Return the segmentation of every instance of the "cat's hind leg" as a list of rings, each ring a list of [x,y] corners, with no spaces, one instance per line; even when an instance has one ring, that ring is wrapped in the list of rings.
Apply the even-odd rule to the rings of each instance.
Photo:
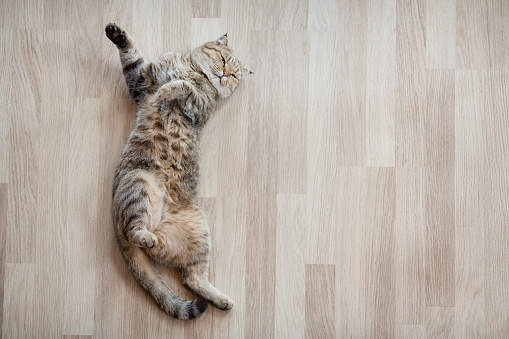
[[[115,224],[117,228],[117,233],[120,237],[124,238],[130,243],[139,247],[152,248],[158,244],[158,238],[151,232],[155,229],[154,224],[158,224],[161,218],[162,200],[163,193],[156,183],[156,181],[151,174],[143,171],[138,171],[127,175],[120,181],[115,190],[114,195]]]
[[[208,277],[210,253],[210,234],[207,222],[201,210],[198,206],[173,206],[163,211],[162,222],[153,233],[157,236],[160,245],[154,248],[147,250],[147,252],[154,260],[170,266],[175,267],[179,270],[181,281],[196,294],[211,302],[217,307],[222,310],[230,310],[233,306],[233,301],[227,296],[214,287],[209,281]]]
[[[136,47],[133,40],[128,33],[115,24],[108,23],[105,28],[106,36],[115,44],[119,51],[123,72],[131,97],[137,101],[141,98],[142,92],[140,88],[143,78],[142,74],[144,61],[143,57]]]
[[[222,310],[230,310],[233,306],[233,301],[217,289],[209,282],[208,277],[209,263],[207,258],[206,260],[190,263],[186,266],[180,269],[180,277],[183,283],[191,289],[191,290],[205,299],[210,301],[218,308]]]

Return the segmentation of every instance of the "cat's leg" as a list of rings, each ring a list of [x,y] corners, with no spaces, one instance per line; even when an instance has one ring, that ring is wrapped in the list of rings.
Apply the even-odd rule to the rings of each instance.
[[[108,23],[105,28],[106,35],[116,46],[118,48],[124,75],[131,97],[137,101],[139,101],[141,93],[139,86],[143,79],[142,75],[143,71],[142,65],[144,64],[144,60],[141,54],[137,49],[132,39],[128,33],[115,24]]]
[[[230,310],[233,306],[233,301],[213,286],[208,279],[208,272],[209,266],[208,257],[204,260],[190,263],[179,271],[182,282],[198,295],[211,302],[218,308],[222,310]]]
[[[230,310],[233,306],[233,301],[227,296],[218,290],[209,282],[208,277],[210,249],[210,232],[208,228],[206,220],[200,208],[196,206],[177,206],[173,205],[163,212],[161,224],[156,229],[153,233],[157,236],[159,245],[154,248],[148,250],[147,253],[155,260],[164,264],[178,268],[182,282],[194,292],[204,298],[210,301],[218,308],[224,310]]]
[[[175,80],[167,83],[160,88],[157,93],[157,100],[159,101],[164,100],[168,101],[179,100],[185,99],[196,92],[196,90],[193,85],[189,82],[185,80]]]
[[[152,175],[148,172],[141,171],[127,174],[119,183],[116,187],[114,194],[115,225],[119,228],[117,233],[124,235],[131,244],[142,247],[151,248],[155,247],[158,243],[158,238],[151,232],[155,227],[153,226],[154,222],[158,223],[161,215],[162,201],[162,191],[158,188]]]
[[[206,100],[202,94],[196,89],[196,87],[186,80],[174,80],[162,86],[158,91],[155,104],[156,106],[160,105],[163,100],[167,102],[178,101],[181,106],[181,112],[191,121],[193,125],[197,122],[197,118],[201,115],[198,113],[204,110]]]

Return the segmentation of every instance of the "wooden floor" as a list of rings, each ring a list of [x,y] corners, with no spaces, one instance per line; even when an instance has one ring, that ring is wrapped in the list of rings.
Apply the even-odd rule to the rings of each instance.
[[[174,0],[1,0],[0,9],[0,331],[3,338],[71,338],[79,336],[103,338],[508,338],[509,328],[509,1],[503,0],[275,0]],[[115,244],[110,210],[112,174],[135,117],[135,108],[128,95],[116,49],[103,34],[106,22],[114,21],[132,33],[145,56],[152,57],[167,51],[185,52],[226,32],[236,53],[254,73],[223,103],[208,126],[203,141],[201,197],[212,228],[213,255],[210,280],[235,301],[235,308],[224,313],[211,306],[200,318],[186,323],[165,315],[128,273]],[[180,285],[174,272],[161,268],[172,289],[189,300],[194,296]]]

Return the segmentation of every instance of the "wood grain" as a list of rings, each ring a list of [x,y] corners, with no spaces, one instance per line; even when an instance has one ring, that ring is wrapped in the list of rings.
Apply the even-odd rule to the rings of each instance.
[[[366,194],[364,198],[365,209],[363,219],[364,223],[363,242],[363,256],[361,263],[365,276],[363,287],[365,291],[365,328],[367,337],[395,337],[395,328],[396,298],[394,256],[394,230],[396,199],[396,183],[395,170],[391,168],[369,168],[366,172]]]
[[[334,296],[335,292],[334,288],[335,284],[335,270],[333,265],[306,265],[306,275],[305,279],[306,283],[306,338],[333,338],[335,333],[335,328],[334,324],[335,312]]]
[[[509,332],[509,251],[509,72],[509,2],[465,0],[276,0],[167,1],[113,0],[5,0],[0,2],[0,223],[0,331],[2,338],[129,338],[134,337],[281,338],[328,337],[335,338],[505,338]],[[111,191],[113,173],[137,113],[124,81],[117,50],[104,35],[104,25],[111,20],[128,30],[147,59],[168,51],[184,52],[228,32],[229,44],[252,72],[229,99],[221,101],[202,138],[202,174],[199,192],[212,234],[210,281],[236,303],[233,309],[224,313],[211,305],[201,317],[187,323],[168,317],[130,275],[118,250],[112,226]],[[192,299],[196,296],[182,285],[175,270],[157,266],[169,286],[183,298]]]
[[[336,105],[338,98],[336,94],[334,79],[337,74],[338,56],[334,53],[337,44],[336,33],[318,33],[312,32],[310,36],[310,57],[309,74],[307,144],[307,186],[306,191],[310,200],[323,199],[328,204],[307,204],[307,225],[306,229],[307,247],[307,256],[306,263],[323,264],[333,264],[334,242],[334,226],[336,218],[335,199],[335,187],[336,167],[338,163],[338,153],[337,148],[340,144],[337,129],[339,125],[338,117],[336,113]],[[326,45],[332,46],[322,53],[319,46]]]
[[[455,60],[456,32],[456,0],[426,0],[425,14],[426,50],[426,69],[454,69],[456,64]]]
[[[487,2],[472,0],[456,0],[456,69],[490,69],[490,55],[488,39],[488,7]]]
[[[397,83],[394,76],[397,64],[396,59],[396,0],[370,0],[368,10],[367,54],[366,77],[366,147],[367,151],[366,160],[368,166],[374,166],[391,167],[395,165],[395,103],[396,87]]]
[[[396,5],[396,28],[397,72],[396,95],[397,99],[394,116],[395,140],[395,162],[398,167],[422,167],[425,162],[425,137],[426,87],[426,69],[425,61],[426,57],[425,42],[425,5],[423,1],[398,1]]]
[[[0,227],[0,319],[3,319],[4,305],[4,287],[5,281],[6,259],[6,249],[5,245],[6,237],[6,227]],[[0,225],[7,225],[8,209],[8,185],[5,183],[0,183]],[[3,323],[0,321],[0,334],[2,331]]]
[[[396,199],[395,232],[396,306],[396,324],[419,325],[424,324],[426,315],[425,310],[426,283],[425,276],[425,252],[424,248],[425,238],[425,218],[424,203],[425,199],[424,176],[423,170],[419,168],[396,168]]]
[[[0,103],[1,107],[9,107],[10,85],[12,71],[11,64],[12,64],[11,59],[13,55],[13,45],[14,31],[10,29],[0,29],[0,48],[3,52],[0,56],[0,72],[3,76],[0,79],[0,88],[5,89],[0,92]],[[9,138],[10,128],[10,118],[8,114],[0,114],[0,183],[5,183],[8,181],[9,171],[9,164],[10,142]],[[7,219],[4,224],[7,225]]]
[[[309,74],[308,34],[299,32],[278,32],[274,38],[278,41],[276,53],[277,59],[276,69],[283,69],[291,62],[296,68],[296,72],[285,72],[278,77],[277,98],[285,98],[285,100],[277,100],[276,112],[286,112],[286,115],[278,115],[278,141],[277,192],[284,193],[305,194],[307,183],[307,151],[306,147],[308,99],[308,84],[299,80]],[[304,52],[295,54],[296,50]]]
[[[305,307],[306,303],[306,267],[302,264],[306,259],[304,249],[306,245],[305,233],[299,230],[305,229],[306,199],[305,194],[278,194],[277,199],[278,220],[277,226],[276,273],[275,303],[276,307],[275,318],[275,336],[280,338],[288,336],[295,338],[303,338],[306,321],[305,313],[301,312]]]
[[[427,82],[428,94],[428,101],[426,117],[426,144],[427,148],[426,161],[427,166],[424,170],[426,192],[425,199],[426,219],[425,223],[426,253],[426,306],[454,306],[455,295],[454,270],[455,266],[454,255],[455,242],[454,179],[454,163],[455,159],[454,148],[455,143],[454,134],[454,83],[455,79],[453,71],[447,70],[433,70],[428,72]]]

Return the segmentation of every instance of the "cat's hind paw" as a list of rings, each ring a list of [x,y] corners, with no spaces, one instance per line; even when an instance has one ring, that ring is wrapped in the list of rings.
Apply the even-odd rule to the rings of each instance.
[[[214,300],[214,305],[219,309],[223,311],[225,311],[230,310],[233,306],[234,305],[233,301],[226,297],[219,300],[215,301]]]
[[[107,37],[119,48],[126,48],[128,44],[128,38],[125,31],[123,30],[114,23],[108,23],[105,28],[105,32]]]
[[[136,231],[129,239],[131,243],[137,246],[149,248],[153,248],[154,247],[158,244],[158,240],[156,236],[152,233],[147,231]]]

